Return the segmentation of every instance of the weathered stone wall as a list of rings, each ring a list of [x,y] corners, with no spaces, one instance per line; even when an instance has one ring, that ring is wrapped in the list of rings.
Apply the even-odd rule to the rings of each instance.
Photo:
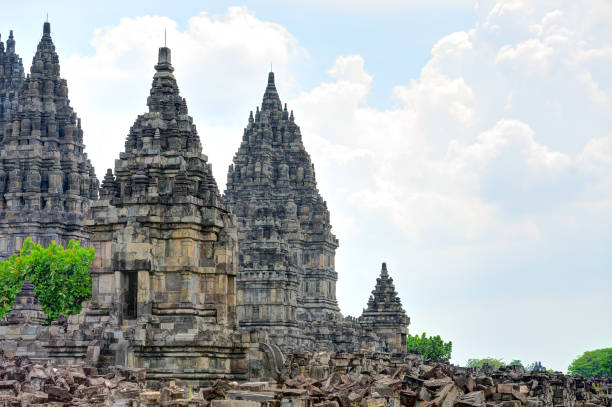
[[[59,60],[50,33],[50,24],[45,22],[42,37],[32,63],[30,74],[23,82],[19,92],[14,91],[22,71],[20,60],[14,53],[15,44],[12,35],[7,43],[7,50],[3,57],[4,91],[0,80],[0,101],[3,107],[0,123],[4,125],[0,138],[0,259],[4,259],[20,249],[25,238],[31,237],[35,241],[47,247],[54,239],[58,244],[66,245],[70,239],[78,240],[84,245],[89,244],[89,233],[83,228],[83,222],[88,216],[91,202],[98,197],[98,182],[93,168],[84,151],[83,132],[78,118],[69,103],[67,81],[61,78]]]

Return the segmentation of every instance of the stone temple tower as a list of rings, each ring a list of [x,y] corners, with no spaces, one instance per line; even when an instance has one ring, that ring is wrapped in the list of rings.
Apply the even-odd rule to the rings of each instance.
[[[11,122],[10,115],[12,110],[16,107],[19,93],[24,79],[24,70],[21,58],[15,51],[15,40],[11,29],[6,45],[6,49],[0,37],[0,143],[4,136],[4,129],[6,124]]]
[[[88,215],[91,202],[98,197],[98,182],[91,164],[84,151],[83,136],[80,121],[70,105],[66,80],[61,78],[59,60],[51,36],[50,23],[44,23],[43,34],[32,63],[30,74],[23,82],[16,103],[12,92],[20,74],[12,36],[8,39],[3,66],[6,81],[7,68],[12,72],[9,81],[13,89],[4,88],[3,108],[11,108],[1,114],[5,123],[0,143],[0,258],[5,258],[20,249],[23,241],[28,236],[45,246],[53,240],[64,246],[71,239],[79,240],[84,245],[88,245],[89,235],[82,224]]]
[[[341,316],[336,298],[335,252],[339,242],[331,231],[329,211],[317,188],[314,167],[303,144],[299,126],[295,122],[293,113],[282,106],[274,81],[274,74],[270,72],[261,107],[251,113],[239,148],[229,169],[225,197],[237,218],[239,250],[239,270],[237,282],[237,312],[240,326],[264,330],[285,351],[319,350],[353,352],[364,350],[402,352],[409,321],[384,266],[366,311],[358,318]]]
[[[393,283],[393,279],[389,276],[386,263],[382,263],[380,275],[376,280],[376,285],[369,299],[367,307],[364,311],[359,319],[360,324],[365,330],[375,332],[382,342],[383,350],[387,352],[404,352],[406,347],[407,327],[411,321],[402,306],[400,299]]]
[[[255,114],[251,113],[239,148],[229,169],[225,196],[237,217],[240,249],[240,270],[238,276],[238,310],[240,325],[244,327],[255,327],[267,330],[273,338],[285,348],[291,348],[328,345],[322,337],[316,342],[300,336],[303,330],[297,327],[325,321],[339,321],[341,317],[336,297],[336,274],[334,260],[338,241],[332,233],[328,209],[317,188],[314,167],[304,147],[301,134],[292,112],[283,107],[275,86],[274,73],[270,72],[261,107]]]
[[[86,312],[97,316],[112,331],[109,351],[115,359],[112,363],[147,368],[148,378],[157,379],[176,377],[197,381],[226,377],[237,372],[234,360],[244,360],[244,346],[237,346],[236,296],[235,291],[238,266],[235,218],[222,200],[192,119],[188,114],[186,101],[181,97],[173,72],[170,48],[161,47],[148,102],[148,112],[138,116],[128,134],[124,150],[115,162],[115,172],[109,169],[102,183],[99,201],[93,204],[90,226],[96,257],[92,270],[93,300]]]

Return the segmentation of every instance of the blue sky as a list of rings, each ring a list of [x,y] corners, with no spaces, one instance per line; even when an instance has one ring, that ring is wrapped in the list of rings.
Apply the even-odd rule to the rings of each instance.
[[[72,1],[59,1],[55,2],[33,1],[26,6],[13,2],[5,5],[0,21],[4,30],[8,27],[20,27],[19,40],[23,47],[22,55],[30,57],[39,39],[38,27],[48,13],[56,37],[66,39],[62,43],[62,52],[66,55],[77,53],[81,55],[91,55],[94,51],[90,44],[94,29],[118,24],[121,17],[136,17],[146,15],[165,15],[177,22],[180,28],[185,28],[190,17],[204,11],[220,17],[227,11],[228,6],[245,5],[261,19],[278,22],[290,28],[291,33],[298,38],[311,57],[297,72],[301,86],[312,87],[324,80],[326,70],[332,65],[339,54],[362,54],[368,62],[367,68],[378,78],[370,93],[370,101],[380,107],[390,105],[393,78],[416,78],[430,55],[431,47],[446,34],[471,27],[477,18],[473,7],[468,1],[461,4],[418,3],[411,5],[396,5],[392,14],[371,6],[327,5],[323,2],[298,1],[294,2],[260,1],[237,3],[226,1],[181,1],[180,6],[166,1],[130,2],[112,0],[102,3],[91,3],[85,8]],[[163,27],[160,27],[160,42],[163,37]]]
[[[74,108],[83,120],[87,150],[100,177],[123,149],[124,138],[137,115],[144,111],[157,51],[166,27],[180,90],[185,97],[221,189],[225,183],[227,166],[238,147],[250,110],[260,103],[271,62],[274,66],[280,96],[293,110],[316,169],[319,188],[330,209],[332,224],[341,244],[336,257],[339,301],[344,314],[359,315],[384,260],[411,320],[410,332],[436,333],[454,342],[453,361],[463,365],[468,358],[489,356],[528,362],[539,360],[548,367],[564,371],[571,360],[586,350],[612,346],[611,258],[612,218],[612,30],[612,5],[603,0],[592,0],[587,8],[568,0],[411,1],[389,0],[307,0],[291,2],[109,2],[84,6],[73,1],[15,3],[4,5],[0,27],[4,39],[12,27],[27,71],[47,12]]]

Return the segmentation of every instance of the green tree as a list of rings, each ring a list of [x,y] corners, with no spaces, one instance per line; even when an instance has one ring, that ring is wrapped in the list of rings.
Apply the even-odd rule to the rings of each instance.
[[[573,375],[578,374],[586,377],[601,376],[612,376],[612,348],[606,348],[584,352],[581,356],[576,358],[568,367],[568,372]]]
[[[423,355],[424,360],[431,361],[440,361],[447,362],[450,360],[452,351],[452,341],[444,342],[439,335],[427,337],[424,331],[421,336],[407,334],[407,353],[414,354],[419,354]]]
[[[43,310],[48,316],[48,322],[55,320],[60,315],[80,314],[82,302],[91,299],[92,290],[91,285],[91,277],[88,271],[92,264],[95,253],[94,248],[82,248],[79,243],[71,240],[65,249],[54,242],[47,248],[33,242],[29,237],[24,243],[19,255],[13,255],[6,261],[0,263],[0,317],[4,316],[12,307],[14,300],[26,278],[34,285],[34,290]]]
[[[482,368],[485,363],[492,367],[495,371],[496,370],[506,365],[503,359],[499,359],[488,357],[489,358],[477,359],[468,359],[467,363],[467,367],[474,368]]]
[[[22,271],[22,264],[21,260],[18,256],[14,255],[7,260],[0,262],[0,318],[4,317],[12,308],[16,295],[19,293],[25,277]]]
[[[510,366],[523,366],[522,362],[520,361],[522,360],[514,360],[509,363]]]

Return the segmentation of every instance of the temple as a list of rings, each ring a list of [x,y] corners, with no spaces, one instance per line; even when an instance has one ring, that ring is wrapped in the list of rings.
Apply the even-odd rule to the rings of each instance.
[[[304,351],[404,353],[408,319],[384,264],[368,305],[361,318],[342,317],[336,296],[335,252],[339,244],[331,229],[329,209],[317,189],[314,167],[306,150],[292,112],[282,105],[271,72],[261,106],[250,119],[228,175],[227,192],[221,195],[191,116],[176,81],[169,47],[160,48],[145,113],[138,115],[127,135],[124,151],[106,173],[100,186],[85,152],[80,121],[70,106],[66,81],[60,78],[60,67],[50,33],[50,23],[46,23],[29,75],[16,91],[21,73],[12,35],[3,54],[1,83],[2,119],[6,121],[0,147],[0,256],[6,257],[18,251],[28,235],[45,247],[53,240],[64,246],[71,238],[96,249],[92,269],[92,300],[84,303],[82,312],[45,325],[46,315],[36,299],[33,285],[26,281],[7,316],[0,321],[0,350],[6,355],[39,357],[60,364],[86,363],[107,370],[114,366],[146,369],[147,381],[162,383],[177,377],[197,387],[219,380],[277,380],[295,371]]]
[[[147,369],[148,380],[163,380],[179,377],[194,383],[209,382],[218,378],[243,379],[247,377],[247,352],[258,352],[259,345],[251,342],[250,334],[238,332],[237,325],[235,281],[238,263],[238,249],[235,219],[221,197],[192,119],[188,114],[186,101],[181,96],[174,76],[170,48],[161,47],[147,104],[149,111],[137,117],[128,134],[124,150],[116,161],[114,173],[109,169],[102,184],[99,201],[93,204],[92,218],[88,223],[96,253],[95,263],[91,271],[93,282],[93,300],[87,310],[108,324],[105,330],[111,339],[106,352],[114,357],[112,363]]]
[[[392,302],[395,306],[387,312],[396,324],[396,335],[392,338],[391,332],[377,338],[377,316],[383,316],[374,308],[364,318],[364,324],[358,319],[341,316],[336,297],[336,283],[338,275],[335,269],[335,252],[338,247],[338,241],[331,230],[329,211],[317,188],[314,167],[304,147],[299,126],[295,122],[293,111],[289,112],[282,104],[275,85],[274,73],[270,71],[261,107],[250,114],[239,148],[229,169],[225,196],[238,220],[238,239],[240,250],[240,268],[237,281],[238,317],[241,326],[265,330],[286,352],[301,349],[333,349],[341,351],[357,351],[365,347],[376,350],[401,351],[401,337],[405,338],[408,319],[396,296]],[[376,301],[383,301],[382,296],[377,294]]]
[[[28,76],[17,90],[22,75],[21,62],[15,52],[15,43],[12,33],[7,42],[7,49],[0,55],[3,72],[0,84],[2,107],[0,121],[4,126],[0,136],[0,260],[20,250],[23,241],[28,237],[45,246],[53,240],[64,246],[72,239],[79,240],[84,246],[88,244],[90,234],[84,229],[84,221],[88,218],[90,203],[98,197],[98,182],[93,168],[84,150],[83,137],[80,120],[70,105],[66,80],[60,77],[59,59],[52,40],[50,25],[47,21],[43,28],[43,35],[40,41]]]
[[[0,324],[0,349],[8,354],[46,358],[61,364],[88,363],[104,369],[117,365],[132,368],[146,368],[148,381],[159,381],[180,378],[197,386],[219,379],[244,380],[251,377],[269,377],[281,371],[283,360],[280,350],[262,333],[238,329],[236,309],[236,282],[238,249],[235,219],[221,197],[185,101],[181,96],[174,76],[170,48],[161,47],[148,101],[148,112],[138,116],[127,136],[124,150],[106,174],[99,192],[100,199],[87,202],[91,209],[85,224],[87,241],[95,247],[96,255],[92,269],[92,300],[84,304],[82,312],[46,326],[41,323],[47,318],[34,296],[31,283],[24,284],[12,310]],[[47,23],[41,50],[48,50],[50,40]],[[56,58],[44,59],[55,72],[59,72]]]
[[[399,351],[406,346],[407,328],[409,320],[403,308],[393,283],[393,279],[389,276],[386,263],[382,263],[380,275],[377,279],[375,287],[368,301],[367,307],[363,312],[359,320],[360,324],[364,329],[375,333],[385,343],[387,350]]]

